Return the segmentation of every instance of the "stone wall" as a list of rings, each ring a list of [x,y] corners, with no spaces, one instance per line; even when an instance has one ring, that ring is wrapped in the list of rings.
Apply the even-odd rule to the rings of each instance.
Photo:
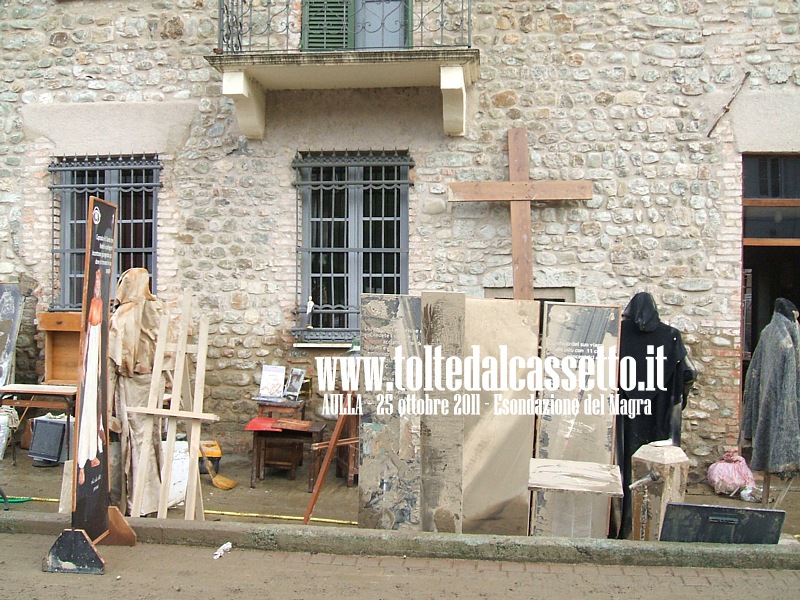
[[[798,3],[778,0],[676,1],[631,3],[551,1],[480,2],[473,4],[473,42],[481,51],[480,78],[469,91],[467,136],[449,139],[441,131],[441,94],[435,89],[268,92],[267,129],[263,142],[248,141],[238,133],[232,103],[221,96],[220,76],[204,59],[216,45],[216,3],[206,0],[57,2],[50,0],[9,0],[0,12],[0,278],[26,281],[42,310],[51,300],[50,247],[52,220],[47,165],[55,155],[157,151],[164,165],[158,211],[158,294],[176,307],[183,288],[192,288],[212,325],[206,406],[223,418],[213,433],[228,447],[246,447],[241,428],[254,411],[248,399],[255,390],[262,362],[311,365],[312,352],[292,347],[290,333],[296,307],[297,202],[290,162],[298,150],[407,148],[416,163],[411,199],[410,293],[426,290],[462,291],[481,298],[485,289],[511,286],[509,209],[501,204],[447,204],[448,181],[507,180],[506,132],[511,126],[528,129],[532,179],[592,179],[593,201],[533,206],[535,281],[537,287],[574,287],[577,302],[624,305],[639,289],[654,292],[664,320],[680,329],[702,373],[685,415],[684,442],[695,464],[705,465],[736,442],[740,378],[741,160],[736,125],[753,119],[744,106],[767,103],[778,93],[800,99]],[[29,380],[41,374],[40,341],[29,322],[20,341],[19,375]],[[747,70],[751,75],[731,110],[707,136]],[[109,108],[111,117],[94,124],[84,108],[91,103]],[[798,136],[787,136],[781,151],[800,151]],[[754,133],[769,148],[769,130]],[[114,120],[113,114],[141,115]]]

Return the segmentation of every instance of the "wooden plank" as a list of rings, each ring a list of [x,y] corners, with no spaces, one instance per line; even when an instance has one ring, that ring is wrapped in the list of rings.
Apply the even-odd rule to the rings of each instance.
[[[131,413],[148,414],[163,417],[174,417],[178,419],[197,419],[202,421],[215,422],[221,420],[218,415],[211,413],[196,413],[192,411],[179,410],[177,411],[167,408],[160,408],[152,409],[145,407],[130,407],[126,410]]]
[[[190,467],[186,493],[185,509],[185,520],[205,520],[201,485],[199,477],[199,469],[193,466],[198,464],[201,439],[201,421],[203,406],[208,339],[209,321],[207,316],[201,316],[199,323],[199,327],[196,356],[195,386],[191,397],[187,397],[187,403],[191,402],[192,413],[188,435],[189,449],[189,461]],[[185,371],[186,381],[184,388],[188,391],[190,387],[190,361],[187,361]]]
[[[275,422],[275,427],[279,429],[283,429],[301,431],[307,431],[312,424],[312,421],[284,418],[278,418]]]
[[[199,328],[197,344],[195,345],[189,344],[186,351],[196,356],[195,375],[195,384],[193,396],[194,401],[193,410],[196,412],[202,412],[204,396],[205,378],[209,328],[209,318],[204,314],[199,321]]]
[[[167,514],[169,497],[169,485],[172,479],[172,471],[174,463],[174,455],[178,421],[176,413],[180,412],[182,397],[184,386],[188,389],[188,367],[190,362],[185,355],[192,315],[192,305],[191,294],[190,290],[185,290],[183,297],[181,323],[175,357],[175,366],[172,379],[172,397],[170,401],[168,412],[172,414],[167,420],[167,433],[164,451],[164,463],[161,468],[161,486],[159,498],[158,518],[166,518]],[[184,497],[185,509],[184,514],[187,519],[194,515],[194,490],[192,486],[192,473],[198,471],[190,461],[189,473]],[[191,439],[189,439],[189,457],[191,462]],[[197,481],[198,473],[193,481]]]
[[[623,497],[621,472],[617,465],[595,463],[590,462],[532,458],[530,461],[528,485],[528,489],[543,489],[584,493],[599,494],[616,497]]]
[[[568,181],[552,180],[536,181],[482,182],[456,182],[448,184],[452,193],[448,201],[455,202],[526,201],[545,201],[588,200],[592,199],[592,182],[587,180],[572,180]]]
[[[800,238],[743,238],[743,246],[771,246],[775,247],[784,246],[789,246],[793,247],[800,246]]]
[[[514,300],[534,300],[534,292],[532,233],[531,210],[529,202],[512,201],[510,205],[512,240],[512,254],[513,294]]]
[[[196,418],[192,418],[189,423],[187,439],[189,450],[189,471],[185,495],[184,506],[185,507],[184,516],[184,520],[204,520],[204,514],[200,481],[199,474],[198,460],[201,437],[201,422]],[[169,485],[165,486],[165,490],[169,491]]]
[[[527,139],[527,130],[522,128],[510,128],[508,134],[509,175],[510,182],[529,182],[529,177],[530,160]]]
[[[30,396],[44,395],[67,396],[74,396],[77,392],[77,386],[73,385],[23,384],[12,384],[0,387],[0,394],[4,395],[9,394],[32,395]]]
[[[160,318],[159,331],[156,346],[147,406],[147,410],[157,410],[160,406],[160,402],[164,395],[162,371],[163,373],[164,358],[169,330],[169,317],[165,314]],[[140,451],[138,479],[143,482],[147,480],[149,470],[147,456],[148,451],[152,447],[153,421],[148,419],[144,426],[142,446]],[[141,514],[141,508],[144,492],[144,485],[136,485],[135,480],[133,483],[131,515],[138,518]],[[127,410],[131,410],[130,406]]]
[[[172,378],[173,386],[168,408],[158,406],[158,398],[165,398],[163,389],[160,384],[165,352],[167,348],[168,320],[166,316],[162,317],[154,362],[153,375],[147,407],[128,407],[128,412],[148,415],[152,419],[162,417],[167,419],[167,438],[161,475],[161,485],[159,497],[158,517],[166,519],[177,429],[179,419],[188,421],[189,466],[198,464],[202,421],[219,421],[218,415],[202,412],[209,324],[207,317],[201,317],[197,345],[187,344],[192,315],[192,294],[187,291],[184,295],[181,327],[176,348],[175,371]],[[204,520],[201,489],[198,468],[190,468],[184,500],[185,505],[184,518],[188,520]],[[191,383],[191,361],[186,354],[193,348],[197,349],[197,372],[193,390]],[[145,428],[146,445],[142,448],[140,465],[146,465],[145,454],[151,443],[152,425]],[[140,486],[135,486],[132,515],[140,515],[141,497]],[[188,406],[188,410],[181,410],[182,405]]]
[[[800,199],[786,198],[743,198],[742,203],[744,207],[800,207]]]
[[[449,202],[472,201],[510,201],[512,244],[512,264],[514,288],[514,298],[521,300],[533,300],[533,260],[531,214],[530,201],[543,201],[587,200],[592,198],[592,182],[584,180],[564,181],[529,181],[529,154],[526,129],[513,128],[508,131],[509,182],[462,182],[449,184]]]
[[[337,447],[351,446],[359,444],[360,438],[354,437],[352,438],[347,438],[338,440]],[[330,444],[330,440],[326,440],[326,441],[315,443],[311,445],[311,450],[317,450],[324,449],[328,448]]]

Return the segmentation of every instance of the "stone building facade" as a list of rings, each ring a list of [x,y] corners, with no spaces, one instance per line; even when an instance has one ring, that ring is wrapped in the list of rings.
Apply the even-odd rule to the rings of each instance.
[[[743,246],[742,155],[749,153],[800,153],[800,7],[790,0],[667,0],[639,3],[552,1],[475,2],[472,6],[472,46],[481,54],[478,75],[466,91],[464,136],[445,135],[442,125],[442,91],[434,87],[266,90],[264,139],[243,136],[233,102],[223,94],[221,73],[208,62],[218,44],[218,6],[210,0],[73,1],[9,0],[0,9],[0,279],[21,282],[29,298],[18,350],[17,379],[33,381],[42,376],[42,339],[33,316],[53,303],[52,247],[54,216],[49,166],[55,157],[156,155],[161,164],[157,217],[157,294],[177,308],[183,289],[192,289],[212,324],[205,406],[222,417],[213,433],[228,447],[244,447],[243,424],[249,419],[262,363],[312,366],[312,356],[331,351],[296,345],[291,330],[304,303],[298,291],[299,202],[292,162],[299,152],[402,149],[413,159],[408,224],[408,293],[430,290],[460,291],[478,297],[500,294],[512,285],[509,210],[503,203],[448,204],[449,181],[499,181],[508,179],[507,129],[517,127],[528,130],[531,179],[588,179],[594,183],[593,200],[532,205],[535,287],[568,289],[574,302],[625,305],[637,290],[653,292],[665,321],[680,329],[701,374],[684,415],[684,447],[697,466],[708,464],[737,442],[741,379]]]

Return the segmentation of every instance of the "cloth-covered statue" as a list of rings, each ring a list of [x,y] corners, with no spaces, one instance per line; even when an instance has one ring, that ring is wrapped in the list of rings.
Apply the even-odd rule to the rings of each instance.
[[[752,456],[750,466],[752,470],[783,474],[795,474],[800,468],[800,378],[797,373],[800,366],[800,329],[797,322],[797,308],[791,301],[778,297],[770,323],[762,331],[748,369],[745,381],[740,443],[752,443]]]
[[[161,438],[157,420],[138,414],[128,413],[126,408],[146,406],[148,401],[155,350],[161,317],[167,312],[166,305],[149,291],[149,272],[142,268],[131,268],[121,275],[117,288],[116,299],[118,306],[110,321],[109,354],[113,369],[113,381],[115,413],[120,422],[122,489],[121,498],[127,501],[127,505],[120,507],[130,514],[134,486],[144,485],[141,515],[157,512],[160,492]],[[152,445],[146,454],[148,463],[146,480],[141,481],[137,474],[141,471],[139,463],[145,436],[145,428],[148,421],[153,423]]]
[[[620,396],[627,400],[650,400],[651,414],[642,414],[632,417],[621,415],[617,417],[616,432],[618,461],[621,467],[624,493],[620,520],[616,534],[620,538],[628,538],[632,530],[631,509],[631,494],[628,487],[631,482],[631,457],[641,446],[655,441],[669,439],[676,445],[680,445],[681,411],[686,405],[686,395],[697,374],[688,359],[687,352],[678,329],[661,322],[655,300],[649,292],[638,292],[623,311],[620,336],[620,359],[628,357],[634,361],[636,372],[635,385],[628,391],[620,389]],[[648,357],[651,365],[660,348],[663,348],[663,381],[648,381]]]

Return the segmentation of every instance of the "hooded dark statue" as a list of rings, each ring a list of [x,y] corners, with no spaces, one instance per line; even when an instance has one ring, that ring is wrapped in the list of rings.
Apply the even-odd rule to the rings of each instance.
[[[616,533],[619,538],[629,538],[632,529],[631,510],[631,494],[628,487],[631,482],[631,457],[641,446],[658,440],[671,439],[674,445],[680,445],[681,411],[686,405],[686,395],[696,375],[687,358],[687,353],[679,331],[673,327],[661,322],[654,298],[649,292],[638,292],[631,300],[623,312],[620,337],[620,358],[629,357],[633,360],[636,370],[636,384],[632,390],[627,391],[620,389],[620,397],[627,400],[638,399],[651,401],[651,415],[641,414],[632,418],[624,415],[618,416],[616,425],[617,451],[622,472],[623,492],[622,512]],[[659,347],[663,347],[665,360],[663,366],[663,382],[656,382],[652,391],[638,389],[640,383],[644,389],[647,383],[647,356],[653,357]]]
[[[797,309],[793,303],[783,298],[777,298],[770,324],[763,329],[749,366],[745,380],[740,441],[752,444],[751,470],[793,475],[800,470],[800,378],[797,373],[800,366],[800,332],[797,321]]]

